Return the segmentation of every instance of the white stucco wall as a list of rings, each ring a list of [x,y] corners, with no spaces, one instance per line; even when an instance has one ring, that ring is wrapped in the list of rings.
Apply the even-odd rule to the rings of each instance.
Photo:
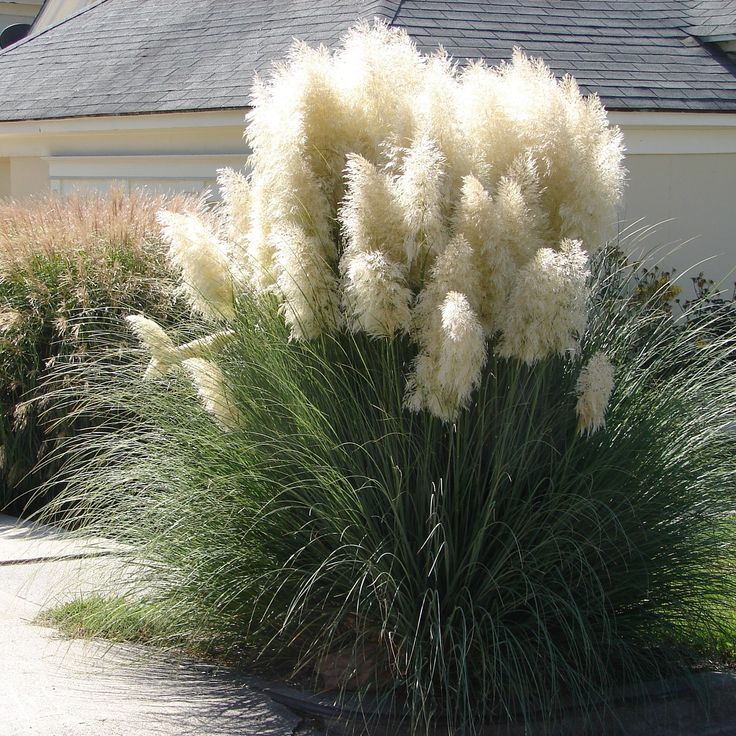
[[[10,197],[19,198],[48,190],[49,186],[49,167],[42,158],[30,156],[9,157],[10,191]]]
[[[627,150],[626,163],[629,173],[618,225],[620,231],[652,228],[637,249],[638,254],[656,250],[649,258],[650,263],[657,263],[666,270],[677,269],[686,289],[690,287],[689,278],[701,271],[711,278],[732,283],[736,277],[730,273],[736,270],[736,116],[727,114],[611,114],[612,121],[620,124],[624,133]]]
[[[158,191],[203,191],[214,186],[217,169],[226,166],[241,168],[246,164],[247,152],[242,139],[244,111],[226,114],[206,113],[97,118],[0,124],[0,160],[7,155],[11,163],[9,172],[0,166],[0,192],[9,190],[14,197],[33,190],[49,189],[64,194],[76,189],[105,190],[111,186],[144,187]]]
[[[11,196],[10,185],[10,158],[0,158],[0,198],[5,198]]]
[[[21,196],[47,187],[64,194],[76,188],[104,189],[115,183],[130,187],[148,187],[161,191],[200,191],[213,185],[217,169],[223,166],[244,167],[247,153],[242,139],[244,111],[233,112],[174,114],[0,124],[0,195]],[[659,250],[662,267],[684,272],[694,264],[713,278],[723,279],[736,265],[736,115],[692,114],[619,114],[611,114],[611,120],[623,128],[627,150],[628,186],[613,231],[657,225],[638,250]],[[676,244],[690,240],[691,244],[672,252]]]

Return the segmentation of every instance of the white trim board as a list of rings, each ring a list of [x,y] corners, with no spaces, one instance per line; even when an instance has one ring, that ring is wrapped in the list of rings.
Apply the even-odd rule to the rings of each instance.
[[[195,128],[224,127],[237,126],[242,130],[245,125],[246,107],[238,110],[225,111],[166,113],[114,116],[67,118],[48,120],[35,120],[0,122],[0,137],[10,135],[76,134],[80,133]]]
[[[173,113],[85,118],[70,118],[58,120],[10,122],[0,123],[0,145],[4,155],[46,155],[55,153],[54,148],[67,148],[71,155],[94,147],[113,161],[116,134],[134,133],[164,135],[169,131],[192,135],[202,131],[211,138],[212,134],[206,132],[216,128],[228,131],[227,138],[232,141],[230,150],[221,155],[234,155],[232,145],[242,139],[247,108],[238,110],[186,113]],[[612,124],[619,125],[624,132],[628,154],[715,154],[736,153],[736,113],[648,113],[611,112],[609,118]],[[95,133],[106,134],[104,142],[95,143]],[[67,140],[71,143],[62,147],[62,140]],[[84,141],[77,141],[83,135]]]
[[[29,120],[0,122],[0,135],[6,135],[50,133],[54,134],[102,131],[159,129],[166,128],[218,127],[236,125],[243,127],[248,107],[238,109],[195,112],[148,113],[128,115],[66,118],[43,120]],[[683,112],[627,112],[611,111],[608,115],[611,123],[625,127],[636,126],[663,128],[682,127],[736,128],[736,113]]]

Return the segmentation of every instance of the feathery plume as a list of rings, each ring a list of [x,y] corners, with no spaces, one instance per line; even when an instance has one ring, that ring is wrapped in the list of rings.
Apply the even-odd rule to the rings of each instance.
[[[206,411],[211,414],[219,426],[225,431],[231,431],[237,429],[241,423],[241,416],[228,390],[222,371],[214,362],[200,358],[191,358],[183,361],[182,365],[189,375],[194,385]]]
[[[229,266],[226,246],[199,218],[189,214],[180,214],[162,211],[158,216],[163,235],[169,244],[169,258],[173,265],[181,271],[182,277],[181,289],[194,309],[205,317],[216,321],[223,319],[232,320],[234,316],[233,281]]]
[[[597,352],[589,360],[582,370],[577,380],[576,389],[577,398],[576,411],[578,418],[578,428],[580,433],[590,435],[597,431],[605,426],[605,415],[614,386],[614,374],[613,367],[605,353]]]
[[[389,258],[397,263],[405,263],[404,243],[408,234],[404,223],[403,214],[390,178],[373,164],[360,155],[349,154],[345,169],[346,195],[339,210],[339,217],[347,243],[347,250],[360,252],[381,251]]]
[[[322,333],[336,330],[340,323],[338,284],[337,279],[330,265],[324,258],[314,236],[307,235],[300,229],[294,226],[281,228],[274,236],[277,263],[280,271],[277,282],[278,289],[282,297],[282,312],[294,338],[300,339],[316,337]]]
[[[517,250],[522,239],[512,240],[506,231],[509,222],[506,217],[507,207],[503,191],[499,192],[500,206],[496,204],[478,179],[471,175],[464,177],[454,220],[454,228],[472,247],[472,253],[467,256],[469,266],[473,271],[472,279],[477,282],[478,296],[473,305],[486,332],[491,335],[500,329],[498,317],[503,305],[508,297],[517,269],[517,265],[510,244]],[[448,245],[448,253],[453,250]]]
[[[423,344],[413,364],[413,369],[407,382],[405,404],[408,409],[415,412],[426,410],[444,421],[454,421],[459,411],[469,404],[472,394],[479,384],[487,355],[485,334],[466,296],[457,292],[450,292],[426,321],[422,336]]]
[[[407,390],[407,405],[428,410],[447,419],[469,401],[490,338],[497,337],[496,353],[532,364],[548,356],[575,351],[587,311],[587,255],[603,238],[623,183],[621,132],[609,126],[597,97],[584,98],[572,78],[557,80],[543,63],[515,50],[512,60],[494,69],[480,62],[459,67],[442,51],[424,57],[405,32],[380,23],[354,26],[335,51],[296,42],[267,81],[256,81],[246,135],[252,150],[249,179],[228,170],[221,172],[228,250],[216,235],[185,220],[170,224],[173,255],[180,265],[194,305],[203,312],[207,301],[220,305],[209,317],[232,315],[232,286],[276,295],[293,338],[308,339],[339,327],[385,337],[407,332],[417,352]],[[468,364],[454,366],[455,343],[467,345]],[[466,325],[465,340],[452,342],[449,324]]]
[[[350,329],[356,332],[361,330],[374,337],[391,337],[400,332],[408,332],[411,320],[411,309],[412,291],[406,286],[405,271],[378,251],[369,251],[344,260],[341,265],[344,269],[343,303]]]
[[[453,221],[454,232],[461,236],[478,252],[488,240],[494,240],[498,238],[495,205],[490,194],[479,180],[473,175],[468,175],[463,178]]]
[[[218,169],[217,182],[222,196],[223,206],[228,228],[228,234],[231,239],[240,240],[246,236],[250,228],[250,217],[251,195],[250,186],[245,176],[231,168]]]
[[[439,369],[437,375],[440,386],[453,397],[455,406],[463,409],[469,402],[472,393],[480,383],[481,373],[486,361],[486,339],[481,325],[466,296],[461,293],[453,291],[448,293],[440,309],[443,339],[439,359]]]
[[[180,345],[175,348],[176,358],[180,364],[185,360],[193,358],[201,358],[210,355],[223,349],[235,336],[234,330],[224,330]]]
[[[176,346],[160,325],[154,321],[141,315],[129,315],[124,318],[128,326],[142,344],[151,353],[151,359],[144,375],[145,380],[164,376],[174,367],[180,364],[176,354]]]
[[[471,150],[455,115],[447,112],[456,109],[459,87],[456,64],[442,48],[426,59],[426,64],[422,76],[421,86],[413,106],[414,116],[415,138],[428,138],[435,141],[446,158],[445,174],[446,178],[445,186],[451,201],[455,199],[463,178],[472,171]]]
[[[584,329],[587,317],[588,280],[589,274],[588,257],[578,241],[563,241],[558,252],[547,247],[540,249],[532,260],[520,270],[499,319],[503,330],[497,348],[499,356],[507,358],[515,358],[531,365],[553,354],[563,355],[577,351],[577,338]]]
[[[417,51],[414,43],[403,29],[389,28],[385,22],[361,22],[347,32],[342,44],[335,54],[334,78],[340,95],[346,107],[351,125],[351,133],[355,144],[350,150],[357,151],[371,160],[379,160],[386,141],[391,140],[399,147],[407,147],[414,134],[414,103],[423,78],[425,59]]]
[[[431,260],[442,250],[448,238],[443,211],[445,203],[444,176],[445,159],[435,142],[425,137],[415,141],[409,149],[404,160],[402,173],[396,183],[397,201],[402,210],[407,231],[407,236],[405,242],[406,260],[410,268],[419,269],[419,274],[431,264]]]
[[[0,313],[0,334],[10,332],[23,323],[23,315],[18,310],[9,309]]]
[[[180,367],[183,361],[190,358],[200,358],[222,349],[235,334],[232,330],[221,331],[205,337],[177,346],[166,332],[154,321],[141,315],[127,315],[125,319],[130,329],[151,354],[151,360],[144,375],[145,379],[161,377]]]

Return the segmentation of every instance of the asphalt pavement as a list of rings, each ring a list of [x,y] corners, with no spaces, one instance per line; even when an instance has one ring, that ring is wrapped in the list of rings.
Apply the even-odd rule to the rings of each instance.
[[[305,731],[299,718],[248,684],[248,680],[222,668],[203,662],[180,659],[134,646],[64,639],[53,629],[33,623],[41,610],[95,591],[105,590],[120,569],[119,550],[102,540],[79,541],[72,536],[37,525],[19,523],[16,519],[0,515],[0,630],[3,636],[0,651],[0,736],[268,736],[288,736]]]

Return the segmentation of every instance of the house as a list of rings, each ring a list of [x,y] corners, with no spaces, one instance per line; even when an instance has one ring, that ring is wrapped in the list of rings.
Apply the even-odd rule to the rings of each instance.
[[[9,0],[5,2],[0,2],[0,31],[11,25],[18,24],[31,24],[36,16],[42,4],[43,0]]]
[[[665,222],[653,243],[697,238],[697,248],[671,260],[676,264],[714,257],[704,270],[722,276],[736,264],[736,0],[468,0],[96,0],[57,23],[33,30],[29,37],[0,53],[0,196],[20,196],[48,188],[63,193],[82,187],[103,189],[113,184],[193,191],[212,185],[217,167],[244,165],[243,122],[254,72],[265,72],[272,60],[281,57],[295,36],[311,43],[333,44],[357,19],[378,17],[407,30],[421,48],[434,49],[441,43],[455,58],[484,59],[494,64],[508,58],[514,45],[544,59],[556,74],[572,73],[586,92],[597,92],[625,134],[630,182],[620,214],[620,229],[644,217],[647,223]],[[65,0],[47,0],[44,10],[49,13]]]

